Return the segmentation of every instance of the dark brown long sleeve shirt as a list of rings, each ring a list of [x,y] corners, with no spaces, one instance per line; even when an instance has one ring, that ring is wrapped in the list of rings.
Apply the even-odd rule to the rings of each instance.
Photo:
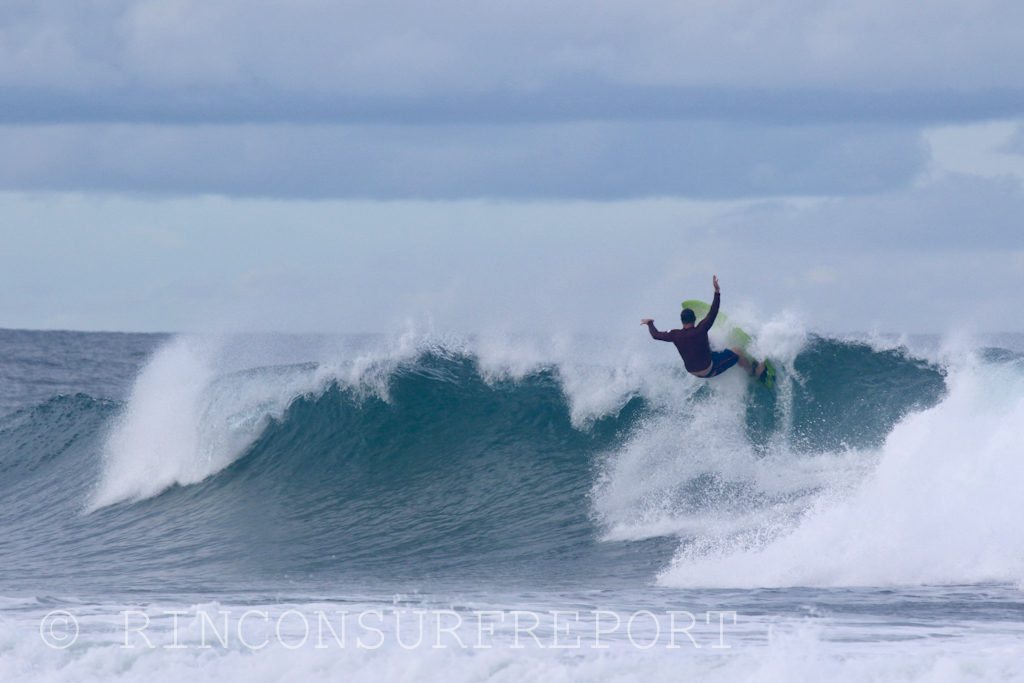
[[[661,332],[657,330],[652,322],[648,323],[649,332],[654,339],[671,342],[675,345],[684,362],[687,372],[700,372],[706,370],[712,363],[712,357],[708,333],[716,318],[720,303],[720,294],[716,292],[707,316],[692,327]]]

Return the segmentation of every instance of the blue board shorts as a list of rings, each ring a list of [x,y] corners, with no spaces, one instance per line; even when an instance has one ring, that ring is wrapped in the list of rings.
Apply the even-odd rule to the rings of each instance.
[[[712,353],[712,366],[711,370],[708,374],[703,376],[703,378],[708,378],[716,376],[722,373],[730,368],[738,362],[739,356],[734,352],[730,350],[725,350]]]

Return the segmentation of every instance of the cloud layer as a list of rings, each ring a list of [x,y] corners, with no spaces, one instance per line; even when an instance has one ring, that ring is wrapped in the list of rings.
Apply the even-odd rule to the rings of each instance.
[[[1020,88],[1024,53],[1019,34],[1024,8],[1012,0],[868,2],[845,3],[822,0],[651,0],[640,5],[622,0],[597,0],[584,6],[564,0],[410,2],[406,1],[342,2],[319,0],[11,0],[0,11],[0,83],[10,86],[47,87],[73,91],[134,86],[154,88],[253,85],[293,92],[417,94],[439,92],[531,91],[585,75],[600,81],[634,85],[852,89],[867,91]]]
[[[594,122],[526,125],[218,125],[168,126],[115,124],[0,126],[0,187],[10,189],[214,193],[240,196],[453,199],[478,197],[611,199],[628,197],[684,195],[709,198],[803,194],[847,195],[879,191],[908,184],[925,166],[929,154],[917,131],[903,127],[869,125],[763,126],[715,122]]]
[[[780,195],[851,195],[903,187],[926,170],[927,151],[918,134],[925,124],[1024,117],[1024,5],[1006,0],[837,3],[823,0],[654,0],[639,5],[621,0],[598,0],[585,6],[560,0],[509,2],[345,2],[330,0],[13,0],[0,7],[0,189],[223,193],[240,196],[418,198],[509,197],[615,198],[644,196],[749,197]]]

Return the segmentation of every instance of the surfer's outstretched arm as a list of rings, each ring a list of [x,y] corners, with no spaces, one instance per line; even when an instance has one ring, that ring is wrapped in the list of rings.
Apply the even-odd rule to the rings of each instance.
[[[703,320],[698,323],[697,327],[705,331],[705,332],[711,328],[717,316],[720,304],[720,291],[717,276],[713,276],[713,283],[715,291],[714,297],[708,313]]]
[[[668,331],[664,332],[658,331],[654,325],[653,319],[642,319],[641,324],[646,324],[651,335],[655,339],[665,341],[671,341]]]

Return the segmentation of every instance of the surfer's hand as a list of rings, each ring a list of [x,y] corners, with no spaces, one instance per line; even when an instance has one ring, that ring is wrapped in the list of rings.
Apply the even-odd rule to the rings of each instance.
[[[713,282],[714,288],[716,293],[720,293],[718,280],[716,275],[715,277],[713,274]]]
[[[643,325],[648,324],[654,322],[653,319],[642,319],[641,323],[639,324]]]

